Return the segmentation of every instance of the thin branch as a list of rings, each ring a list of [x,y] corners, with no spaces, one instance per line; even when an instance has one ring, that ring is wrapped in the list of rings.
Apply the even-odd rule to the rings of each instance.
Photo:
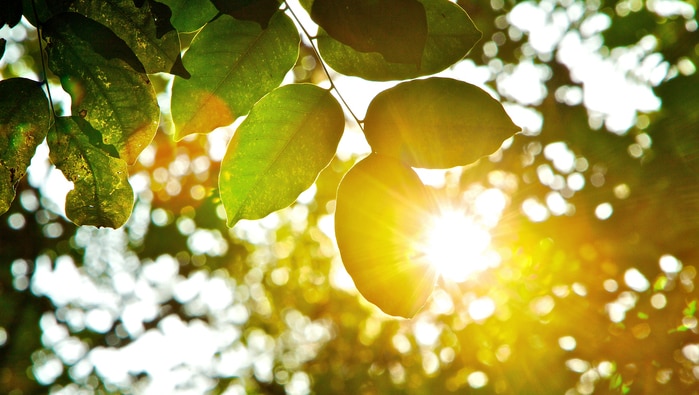
[[[326,75],[331,86],[331,89],[335,91],[339,99],[355,121],[361,130],[364,132],[363,121],[358,118],[353,111],[342,95],[340,91],[334,82],[327,67],[324,62],[314,42],[317,38],[310,35],[286,0],[284,2],[287,9],[299,26],[305,35],[309,40],[311,47],[320,63],[323,70]]]
[[[48,79],[47,66],[47,60],[45,57],[44,49],[42,45],[43,40],[42,29],[38,14],[36,10],[35,0],[32,0],[32,6],[34,15],[37,25],[37,29],[38,39],[40,54],[43,76],[43,83],[45,83],[50,109],[51,114],[52,126],[55,125],[55,121],[56,115]]]

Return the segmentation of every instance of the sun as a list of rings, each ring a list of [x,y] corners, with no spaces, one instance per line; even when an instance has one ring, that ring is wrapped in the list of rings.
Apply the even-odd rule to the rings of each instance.
[[[491,236],[486,226],[480,223],[477,218],[456,210],[445,210],[431,218],[428,222],[423,240],[423,245],[419,248],[427,261],[434,266],[438,273],[448,281],[463,282],[477,272],[485,270],[490,266],[492,254],[490,254]]]

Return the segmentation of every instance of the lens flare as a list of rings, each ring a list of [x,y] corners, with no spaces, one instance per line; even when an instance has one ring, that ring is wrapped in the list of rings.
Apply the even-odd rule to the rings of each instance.
[[[420,248],[426,258],[446,280],[459,282],[464,281],[474,274],[490,267],[492,259],[490,248],[491,236],[486,227],[478,223],[474,217],[465,214],[456,210],[447,210],[432,218],[425,234],[424,245]]]

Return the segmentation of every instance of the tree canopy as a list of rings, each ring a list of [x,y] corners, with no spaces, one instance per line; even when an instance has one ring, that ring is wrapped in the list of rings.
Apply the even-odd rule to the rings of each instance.
[[[11,394],[50,393],[502,393],[531,394],[654,393],[699,394],[699,347],[696,280],[699,233],[697,174],[697,25],[694,3],[678,1],[593,1],[303,0],[297,1],[10,0],[0,10],[0,172],[0,389]]]

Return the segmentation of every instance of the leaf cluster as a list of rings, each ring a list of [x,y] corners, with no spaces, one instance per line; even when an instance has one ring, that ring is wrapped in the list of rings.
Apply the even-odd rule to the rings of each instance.
[[[258,219],[289,205],[312,184],[333,157],[345,127],[344,111],[331,91],[311,84],[281,84],[298,60],[301,34],[307,34],[304,26],[293,24],[294,11],[274,0],[226,1],[39,0],[35,1],[12,1],[2,7],[2,23],[16,25],[20,14],[37,27],[46,58],[45,67],[58,78],[71,99],[70,115],[58,115],[54,109],[48,85],[19,77],[0,81],[0,212],[5,212],[14,198],[16,184],[25,173],[37,145],[47,136],[51,161],[75,186],[66,199],[66,216],[76,224],[119,228],[129,219],[135,198],[129,180],[129,168],[154,138],[160,123],[161,111],[151,79],[157,74],[170,74],[174,80],[169,95],[175,140],[208,133],[246,116],[229,143],[219,174],[219,193],[231,227],[241,219]],[[465,10],[448,0],[333,1],[318,0],[301,2],[319,29],[313,48],[329,66],[341,73],[378,81],[410,79],[437,73],[463,58],[481,37]],[[410,167],[444,168],[468,164],[496,150],[504,140],[518,130],[498,103],[478,87],[453,79],[431,78],[406,82],[379,94],[370,103],[363,129],[375,155],[392,159],[407,178],[416,178]],[[369,168],[368,180],[341,188],[340,205],[356,194],[366,194],[395,175],[387,173],[384,164]],[[353,226],[359,206],[337,220],[338,229]],[[343,255],[364,241],[352,235],[350,241],[339,244]],[[366,201],[365,205],[393,206],[392,200],[382,202]],[[385,233],[404,232],[399,228],[386,228]],[[415,314],[415,308],[394,314]],[[190,43],[183,37],[193,32]],[[354,259],[346,257],[351,268]]]

